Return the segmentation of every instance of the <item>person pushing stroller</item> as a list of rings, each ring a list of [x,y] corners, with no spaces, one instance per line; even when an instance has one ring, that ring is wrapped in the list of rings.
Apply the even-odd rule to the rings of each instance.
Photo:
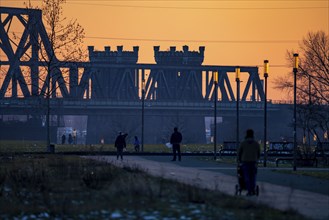
[[[241,164],[242,173],[247,191],[248,191],[247,196],[251,196],[256,194],[255,190],[256,188],[257,161],[259,160],[260,156],[260,146],[258,142],[254,140],[254,132],[251,128],[246,131],[246,136],[244,141],[240,144],[238,151],[238,164],[242,163]]]

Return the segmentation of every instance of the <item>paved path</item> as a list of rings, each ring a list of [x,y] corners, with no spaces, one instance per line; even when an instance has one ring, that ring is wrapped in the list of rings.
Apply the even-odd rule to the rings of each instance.
[[[281,210],[293,209],[306,216],[313,219],[329,219],[329,181],[325,181],[317,179],[285,174],[275,173],[270,170],[274,168],[264,168],[259,170],[257,183],[260,188],[259,197],[243,197],[259,203],[262,203]],[[184,157],[182,162],[171,162],[169,156],[126,156],[123,162],[117,160],[112,156],[93,156],[92,158],[108,162],[120,167],[125,166],[137,167],[155,176],[161,176],[165,178],[172,179],[182,182],[214,190],[218,190],[226,194],[234,195],[237,179],[235,175],[236,171],[234,166],[225,164],[219,165],[212,162],[199,160],[194,157]],[[329,172],[328,168],[326,171]]]

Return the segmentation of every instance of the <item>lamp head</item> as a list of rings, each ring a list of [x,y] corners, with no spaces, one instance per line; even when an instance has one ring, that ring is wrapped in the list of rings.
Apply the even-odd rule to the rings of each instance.
[[[269,61],[268,60],[264,60],[264,76],[265,78],[268,77],[269,71]]]
[[[218,73],[219,72],[215,71],[213,73],[213,81],[216,85],[218,82]]]
[[[235,70],[237,71],[235,71],[236,73],[236,80],[239,80],[240,78],[240,68],[238,65]]]
[[[298,60],[299,56],[298,53],[294,53],[293,55],[294,59],[294,68],[297,69],[298,69],[298,68],[299,62],[298,64],[299,60],[299,58]]]

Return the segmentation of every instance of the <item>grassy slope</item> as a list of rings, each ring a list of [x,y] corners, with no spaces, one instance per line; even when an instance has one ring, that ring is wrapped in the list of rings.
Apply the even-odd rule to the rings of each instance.
[[[304,219],[293,212],[284,213],[267,207],[254,204],[239,197],[230,197],[217,192],[213,192],[158,178],[154,178],[135,168],[128,168],[120,169],[107,164],[71,156],[44,155],[46,156],[36,156],[0,157],[0,219],[27,216],[73,218],[104,219],[117,216],[122,219],[136,219],[147,216],[151,216],[161,219],[165,217],[178,219],[183,216],[193,219],[263,219],[266,215],[266,219]]]

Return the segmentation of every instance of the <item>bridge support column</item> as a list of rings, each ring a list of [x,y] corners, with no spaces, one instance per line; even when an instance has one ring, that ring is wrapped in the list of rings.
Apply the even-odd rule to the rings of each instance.
[[[183,133],[183,144],[196,143],[206,143],[205,124],[205,120],[203,115],[187,114],[183,113],[183,111],[164,111],[160,112],[156,111],[151,113],[147,110],[145,110],[145,115],[144,134],[145,144],[163,144],[169,141],[174,128],[177,127]],[[113,144],[118,133],[120,131],[128,133],[127,143],[131,144],[135,135],[141,140],[141,134],[142,126],[140,122],[141,116],[141,111],[125,111],[116,111],[109,115],[88,115],[87,136],[87,144],[99,144],[101,139],[104,139],[105,144]]]

